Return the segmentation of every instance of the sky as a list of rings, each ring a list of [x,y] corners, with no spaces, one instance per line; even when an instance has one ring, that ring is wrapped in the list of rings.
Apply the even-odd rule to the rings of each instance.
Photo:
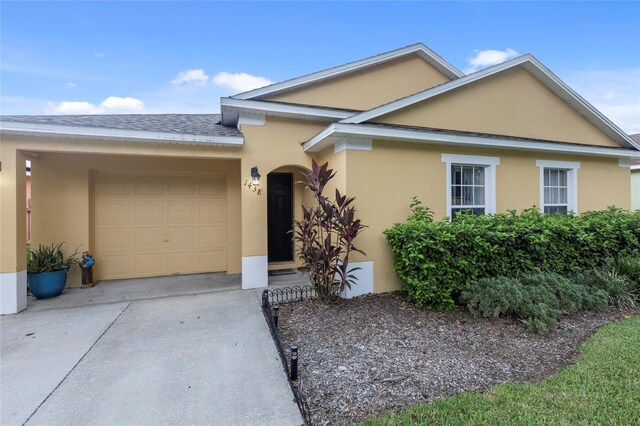
[[[640,2],[241,2],[0,2],[0,112],[5,115],[21,114],[120,113],[219,113],[219,98],[381,53],[421,41],[466,74],[525,53],[531,53],[627,133],[640,133]]]

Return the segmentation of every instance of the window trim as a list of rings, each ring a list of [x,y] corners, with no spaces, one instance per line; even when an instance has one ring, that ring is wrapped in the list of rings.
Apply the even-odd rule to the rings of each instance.
[[[580,162],[559,161],[551,160],[536,160],[536,165],[539,169],[539,190],[540,204],[539,209],[543,214],[545,205],[544,200],[544,169],[559,169],[567,171],[567,211],[578,214],[578,198],[577,185],[578,175],[577,170],[579,170],[581,166]]]
[[[452,206],[451,202],[453,194],[452,183],[452,174],[451,169],[454,164],[473,166],[480,166],[485,168],[485,214],[491,214],[496,213],[496,168],[500,163],[500,157],[480,156],[442,153],[440,161],[446,164],[446,208],[447,216],[451,219]]]

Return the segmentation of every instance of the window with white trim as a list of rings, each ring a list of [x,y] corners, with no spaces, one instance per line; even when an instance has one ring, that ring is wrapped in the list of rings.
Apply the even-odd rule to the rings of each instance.
[[[441,162],[446,163],[447,169],[446,183],[447,187],[447,215],[453,219],[458,212],[465,212],[477,215],[495,213],[496,209],[495,188],[495,168],[500,162],[499,157],[491,157],[450,154],[442,154]]]
[[[457,164],[451,164],[451,174],[452,178],[451,185],[451,217],[454,217],[457,212],[467,212],[476,215],[481,215],[486,213],[485,178],[485,166]]]
[[[540,208],[543,213],[548,214],[566,214],[569,212],[577,213],[577,171],[580,167],[580,163],[559,161],[537,160],[535,165],[540,168]]]

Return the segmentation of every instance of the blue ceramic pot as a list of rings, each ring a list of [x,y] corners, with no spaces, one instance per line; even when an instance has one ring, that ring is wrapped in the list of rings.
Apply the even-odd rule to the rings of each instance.
[[[55,297],[61,294],[64,290],[67,276],[67,270],[57,270],[59,271],[36,273],[27,273],[27,279],[28,285],[31,292],[37,299],[43,299]]]

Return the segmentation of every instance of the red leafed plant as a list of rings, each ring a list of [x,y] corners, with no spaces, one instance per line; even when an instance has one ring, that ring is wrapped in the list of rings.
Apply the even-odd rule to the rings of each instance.
[[[349,256],[353,252],[365,253],[353,244],[354,239],[365,227],[359,219],[355,219],[355,208],[353,204],[354,198],[348,198],[336,189],[334,201],[323,195],[323,191],[326,185],[335,175],[332,169],[328,169],[328,162],[320,166],[312,159],[312,170],[308,173],[304,173],[306,180],[305,185],[312,192],[317,203],[314,207],[308,207],[302,206],[303,219],[294,221],[294,239],[299,245],[299,256],[305,263],[312,283],[319,298],[324,301],[329,301],[335,299],[339,293],[356,284],[357,278],[352,272],[361,269],[356,267],[349,268]]]

